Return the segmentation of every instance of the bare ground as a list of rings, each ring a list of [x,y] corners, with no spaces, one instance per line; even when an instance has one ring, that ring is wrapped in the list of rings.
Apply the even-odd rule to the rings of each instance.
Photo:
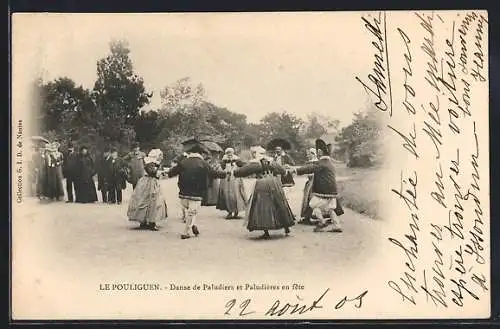
[[[273,239],[265,241],[255,240],[262,232],[247,232],[242,220],[224,220],[225,214],[212,207],[203,207],[197,223],[201,232],[199,237],[186,240],[179,239],[183,226],[180,219],[180,209],[177,197],[176,179],[168,179],[161,182],[168,206],[169,218],[160,224],[161,228],[158,232],[136,230],[137,224],[128,221],[126,217],[127,205],[131,190],[130,184],[124,192],[124,201],[122,205],[88,204],[68,204],[60,201],[42,205],[34,198],[25,199],[23,206],[24,215],[14,217],[13,228],[14,271],[18,269],[18,283],[47,280],[102,280],[133,277],[148,278],[156,277],[179,278],[190,274],[203,273],[203,277],[215,279],[273,278],[285,275],[291,278],[302,278],[316,272],[329,273],[334,276],[338,273],[345,273],[349,268],[363,270],[360,265],[370,259],[379,239],[378,231],[380,223],[347,209],[344,211],[344,233],[313,233],[313,227],[298,224],[294,226],[290,237],[284,237],[282,230],[274,232]],[[294,211],[299,214],[304,179],[299,178],[291,196],[291,204]]]

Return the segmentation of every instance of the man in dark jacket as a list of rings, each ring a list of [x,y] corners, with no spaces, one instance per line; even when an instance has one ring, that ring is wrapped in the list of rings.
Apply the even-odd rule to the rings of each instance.
[[[179,198],[183,209],[186,215],[185,225],[185,229],[181,237],[183,239],[191,238],[190,233],[191,229],[195,236],[199,235],[199,231],[196,225],[196,217],[201,206],[202,199],[206,193],[207,187],[207,181],[209,177],[214,177],[225,178],[225,172],[214,170],[204,159],[203,155],[209,151],[200,144],[191,147],[187,152],[187,156],[177,165],[171,168],[168,172],[168,177],[173,177],[178,175]]]
[[[66,180],[66,186],[67,196],[68,200],[65,202],[69,203],[74,202],[73,190],[75,183],[78,178],[77,176],[78,172],[78,154],[74,150],[74,146],[71,144],[68,145],[68,150],[67,154],[63,157],[63,175]]]
[[[103,204],[108,202],[108,189],[109,191],[107,178],[109,175],[109,169],[108,162],[110,158],[110,149],[106,146],[103,153],[97,162],[97,173],[98,185],[97,189],[101,192],[102,200]]]
[[[333,228],[329,231],[334,232],[342,232],[340,221],[336,216],[342,215],[343,211],[337,198],[338,194],[334,164],[330,157],[330,152],[325,142],[320,139],[316,141],[316,147],[322,156],[314,163],[296,169],[297,175],[310,174],[314,174],[312,189],[312,196],[309,205],[313,210],[313,214],[317,217],[320,222],[315,229],[315,232],[319,232],[329,226],[324,218],[323,213],[329,213]]]
[[[124,161],[118,156],[118,152],[116,148],[111,149],[110,157],[107,160],[105,165],[107,177],[106,175],[105,179],[107,183],[108,203],[114,203],[121,204],[122,200],[122,190],[126,188],[126,165]]]

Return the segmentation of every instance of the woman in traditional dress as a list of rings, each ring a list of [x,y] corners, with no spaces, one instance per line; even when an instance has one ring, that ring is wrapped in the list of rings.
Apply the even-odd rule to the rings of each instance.
[[[312,224],[311,220],[312,216],[312,209],[309,204],[311,197],[311,193],[314,175],[315,174],[309,174],[303,191],[303,195],[301,211],[301,216],[302,220],[298,223],[305,224]],[[307,152],[308,163],[313,163],[318,161],[317,153],[315,148],[310,148]]]
[[[53,143],[48,145],[46,155],[47,179],[45,192],[45,196],[49,199],[54,201],[58,201],[64,197],[64,190],[62,180],[62,154],[58,150],[57,144]]]
[[[219,193],[220,189],[220,185],[221,179],[214,176],[209,176],[207,180],[207,192],[202,202],[202,206],[216,206],[218,202]],[[218,152],[211,152],[207,157],[207,161],[211,168],[215,171],[221,171],[222,169],[220,162],[220,157]]]
[[[226,219],[240,219],[239,212],[245,210],[247,203],[245,190],[243,180],[234,176],[233,173],[236,168],[240,167],[244,164],[234,152],[234,149],[229,148],[225,150],[225,154],[222,159],[221,165],[221,169],[226,172],[226,178],[221,179],[217,205],[216,209],[227,211]]]
[[[93,178],[96,172],[94,161],[88,152],[88,148],[86,146],[82,146],[77,161],[77,168],[75,186],[75,194],[76,196],[75,201],[78,203],[92,203],[97,202],[97,193],[95,183]]]
[[[131,197],[127,213],[129,221],[140,222],[140,229],[148,229],[154,231],[158,231],[157,222],[167,219],[167,205],[160,186],[159,178],[161,175],[160,166],[163,153],[158,149],[153,149],[144,160],[145,164],[145,175],[139,179]]]
[[[265,156],[266,150],[261,147],[254,147],[252,151],[254,159],[244,166],[235,170],[234,177],[247,177],[253,175],[256,177],[255,185],[249,201],[249,206],[246,213],[246,220],[247,228],[250,232],[261,229],[264,233],[260,238],[267,239],[271,238],[268,231],[284,229],[286,235],[290,234],[290,227],[294,225],[294,217],[291,209],[286,199],[280,179],[275,176],[285,174],[286,170],[278,164],[271,161]]]
[[[45,147],[40,147],[37,154],[35,158],[36,178],[36,195],[40,200],[45,199],[46,192],[47,186],[47,159],[48,153]]]

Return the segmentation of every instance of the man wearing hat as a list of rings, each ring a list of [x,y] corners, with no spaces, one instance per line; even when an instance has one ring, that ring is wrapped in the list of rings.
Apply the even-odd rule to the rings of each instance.
[[[109,173],[110,167],[109,161],[111,156],[109,147],[105,147],[103,154],[99,158],[97,162],[97,173],[98,185],[97,189],[101,192],[102,200],[103,204],[108,202],[108,191],[110,187],[109,185],[110,171]]]
[[[76,191],[75,182],[76,184],[78,169],[78,155],[75,151],[74,146],[70,143],[68,146],[68,150],[66,155],[64,156],[63,167],[63,175],[66,180],[66,185],[67,199],[68,197],[67,203],[72,203],[74,200],[73,191],[74,187]]]
[[[131,152],[126,156],[124,158],[125,161],[129,163],[129,181],[132,185],[134,189],[137,184],[138,180],[145,174],[144,165],[144,159],[147,155],[141,151],[138,143],[134,143],[132,152]]]
[[[322,213],[327,213],[330,215],[332,226],[331,232],[343,232],[340,223],[336,215],[340,216],[343,212],[337,200],[337,188],[335,170],[333,163],[330,157],[330,151],[324,140],[318,139],[316,143],[317,154],[321,154],[317,162],[298,168],[294,171],[299,175],[308,174],[314,174],[312,188],[312,195],[309,204],[313,211],[313,215],[316,216],[319,222],[314,231],[317,232],[323,231],[328,225]]]
[[[169,177],[178,176],[179,198],[183,211],[186,215],[185,222],[185,229],[180,239],[187,239],[191,237],[190,230],[196,236],[200,235],[196,222],[196,218],[207,189],[207,181],[209,177],[214,177],[225,178],[225,172],[221,171],[217,171],[210,166],[204,159],[203,155],[209,152],[201,143],[191,143],[188,145],[184,144],[187,155],[179,164],[169,169],[167,173]]]
[[[107,189],[107,202],[111,204],[118,203],[116,204],[121,204],[122,200],[122,192],[126,187],[126,167],[122,159],[118,156],[118,152],[117,148],[111,148],[105,167],[106,173],[105,181],[105,185]]]
[[[295,186],[295,182],[291,173],[288,169],[296,164],[294,161],[284,150],[290,148],[288,141],[280,139],[275,139],[270,142],[269,145],[275,145],[274,152],[273,161],[279,165],[284,167],[287,171],[284,175],[280,175],[280,177],[283,188],[287,201],[291,201],[289,199],[290,192],[292,187]]]

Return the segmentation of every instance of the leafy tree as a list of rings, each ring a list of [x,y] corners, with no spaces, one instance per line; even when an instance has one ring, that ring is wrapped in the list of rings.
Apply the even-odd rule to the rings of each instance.
[[[260,122],[260,140],[261,144],[264,144],[275,138],[283,138],[287,140],[291,143],[292,149],[289,154],[299,161],[303,161],[305,156],[303,150],[305,142],[302,132],[304,128],[304,124],[303,120],[287,112],[278,113],[274,112],[266,115]]]
[[[89,91],[80,86],[76,86],[75,82],[71,78],[64,77],[45,83],[39,79],[35,83],[36,93],[39,98],[38,117],[39,132],[46,136],[51,140],[57,139],[62,141],[79,140],[85,137],[95,144],[99,144],[96,140],[98,134],[97,127],[97,123],[99,119],[99,113],[97,113]]]
[[[336,153],[339,156],[343,156],[347,161],[348,166],[357,167],[368,167],[380,163],[383,159],[383,152],[381,140],[382,127],[378,110],[370,109],[367,111],[362,111],[355,113],[353,121],[351,124],[343,128],[336,139],[339,147]]]
[[[205,90],[202,84],[194,85],[189,77],[184,77],[184,78],[177,80],[174,84],[166,86],[160,93],[162,103],[162,107],[161,111],[166,112],[172,112],[178,110],[191,109],[197,106],[206,99],[206,95]]]
[[[339,130],[340,121],[324,115],[314,112],[308,115],[307,120],[305,124],[305,138],[310,139],[316,139],[320,138],[325,135],[335,133]]]
[[[301,135],[301,132],[304,126],[304,121],[292,114],[285,112],[279,113],[273,112],[266,115],[260,122],[260,130],[261,128],[260,137],[266,142],[274,138],[285,138],[291,143],[293,148],[300,148],[303,144],[303,139]]]
[[[152,110],[150,111],[141,111],[134,121],[134,129],[136,136],[136,140],[140,143],[142,147],[147,148],[151,148],[155,147],[158,137],[161,132],[163,128],[164,123],[164,119],[162,119],[157,111]]]
[[[127,42],[123,40],[115,40],[110,43],[110,54],[97,62],[97,77],[92,94],[98,111],[101,115],[100,126],[100,133],[106,142],[110,144],[120,145],[124,144],[128,146],[135,138],[135,133],[133,125],[143,106],[149,104],[152,94],[146,92],[143,79],[134,73],[132,62],[129,56],[130,50]]]
[[[146,92],[143,79],[134,73],[132,61],[129,56],[130,50],[127,42],[123,40],[115,41],[110,42],[110,54],[104,58],[100,59],[97,64],[97,80],[95,83],[93,92],[96,103],[105,117],[120,118],[125,118],[127,123],[131,122],[139,113],[140,109],[145,105],[149,104],[152,94]]]

